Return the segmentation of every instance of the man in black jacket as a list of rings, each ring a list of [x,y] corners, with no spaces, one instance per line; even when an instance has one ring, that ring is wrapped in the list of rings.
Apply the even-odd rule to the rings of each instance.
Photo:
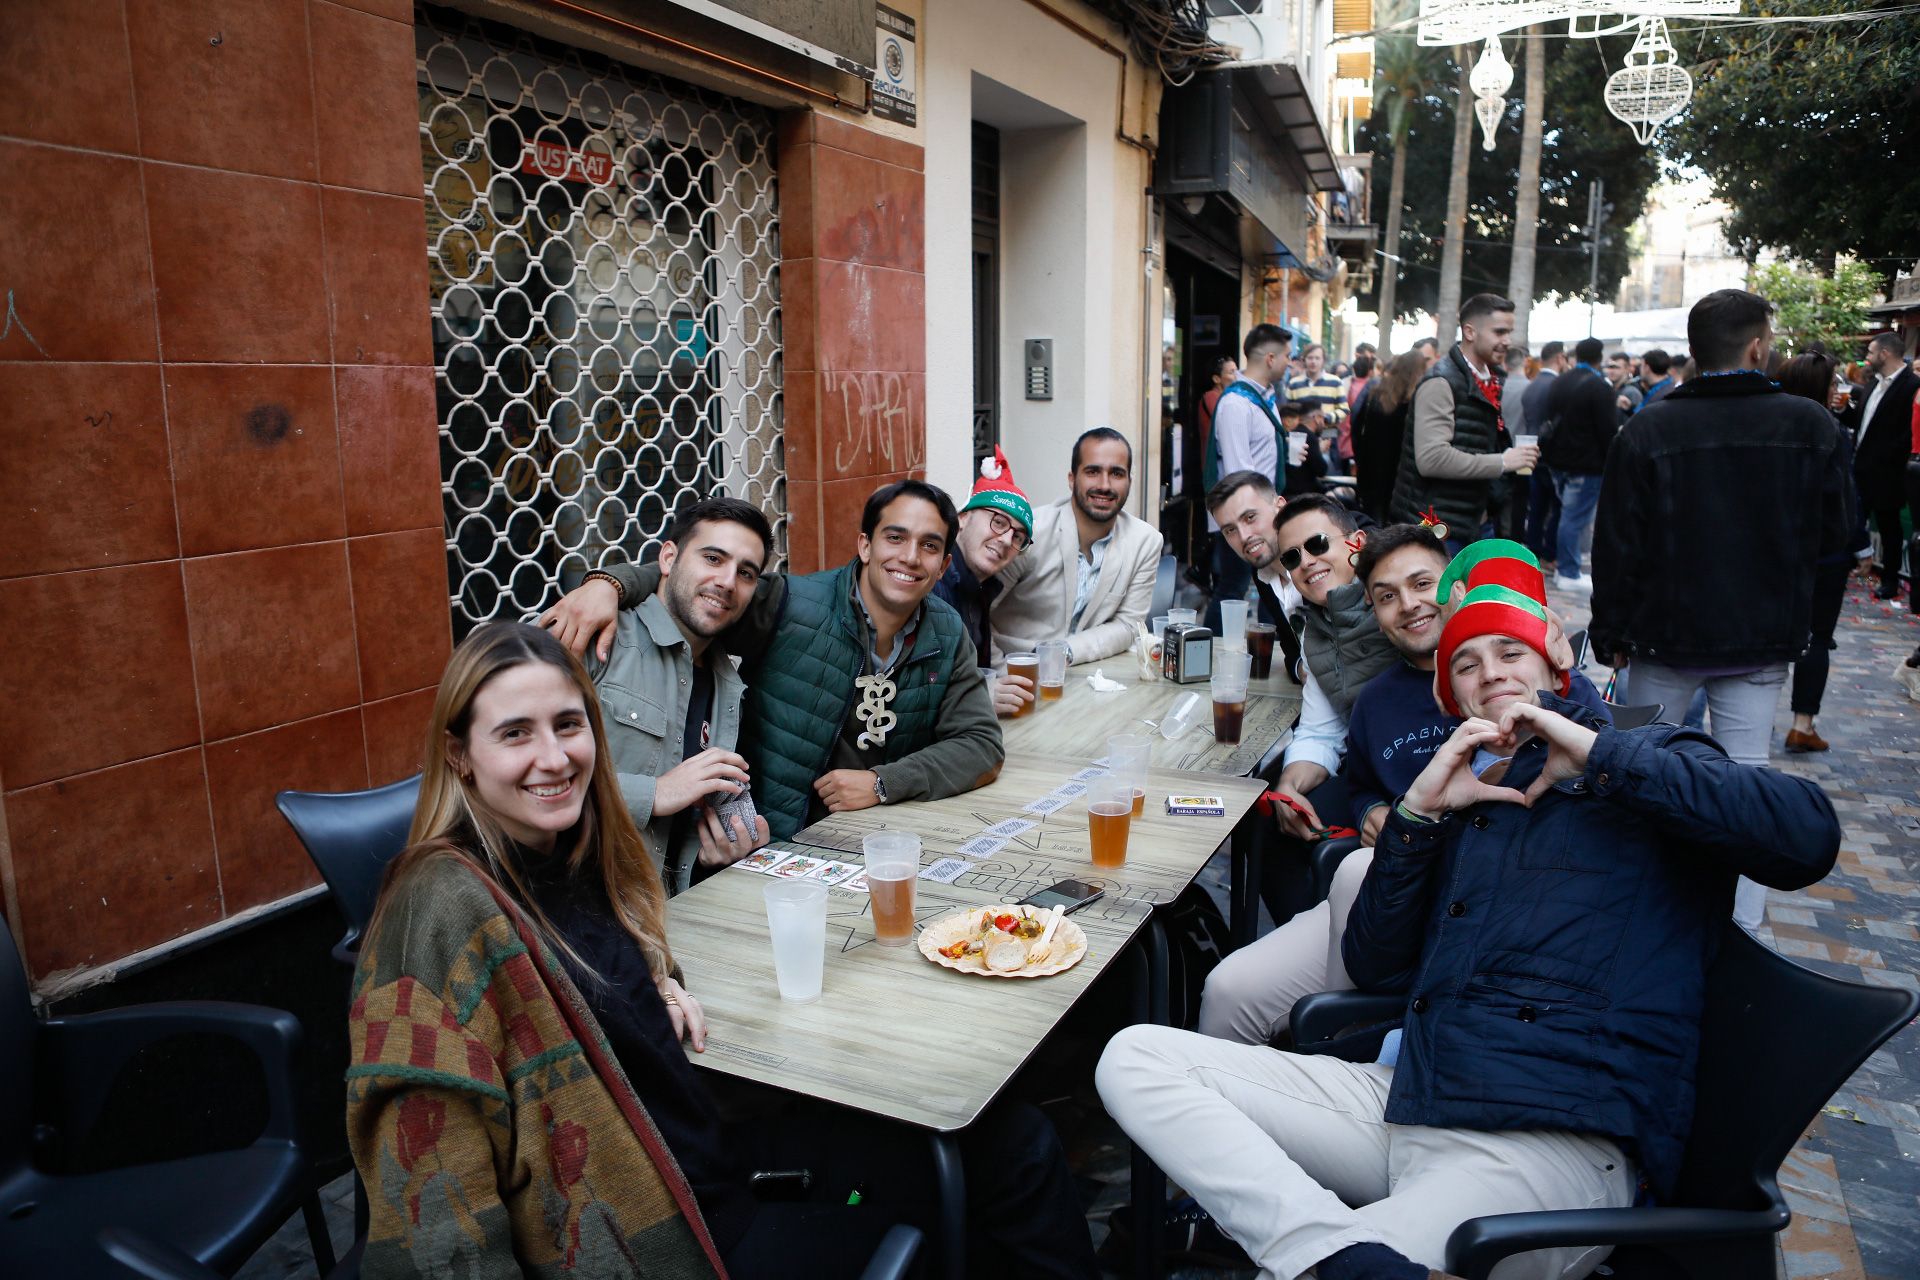
[[[1593,591],[1593,578],[1582,573],[1582,545],[1597,509],[1608,451],[1622,420],[1616,408],[1614,389],[1596,367],[1604,351],[1602,341],[1591,337],[1575,343],[1575,368],[1554,382],[1546,406],[1546,420],[1553,424],[1543,449],[1543,458],[1551,468],[1561,511],[1554,554],[1556,583],[1563,590],[1584,595]]]
[[[1595,537],[1591,632],[1594,651],[1618,669],[1631,662],[1634,701],[1663,703],[1676,718],[1704,685],[1715,737],[1737,763],[1766,765],[1777,700],[1788,665],[1808,647],[1816,560],[1848,550],[1845,447],[1822,405],[1784,393],[1762,371],[1772,344],[1771,303],[1746,291],[1722,289],[1701,300],[1688,316],[1689,345],[1702,373],[1638,413],[1622,430],[1607,459]],[[1765,890],[1743,879],[1733,917],[1751,930],[1764,915]]]
[[[1864,509],[1870,514],[1881,539],[1880,587],[1875,595],[1884,601],[1898,597],[1902,536],[1901,517],[1905,466],[1911,450],[1910,424],[1916,392],[1920,390],[1920,377],[1906,366],[1901,336],[1893,331],[1875,335],[1869,345],[1866,362],[1876,379],[1869,387],[1857,392],[1840,418],[1853,434],[1855,443],[1854,471]]]

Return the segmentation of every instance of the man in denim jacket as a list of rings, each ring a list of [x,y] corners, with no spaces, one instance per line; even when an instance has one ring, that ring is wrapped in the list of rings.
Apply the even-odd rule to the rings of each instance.
[[[750,785],[747,762],[736,752],[744,687],[735,661],[710,643],[744,614],[767,563],[772,542],[770,525],[758,509],[736,498],[709,498],[691,506],[675,518],[659,557],[662,588],[635,608],[621,611],[607,657],[590,647],[583,657],[596,685],[621,791],[671,896],[690,886],[696,874],[727,866],[768,840],[767,823],[759,818],[751,831],[736,823],[731,832],[716,816],[715,807]]]
[[[1221,1041],[1165,1027],[1131,1027],[1109,1044],[1096,1077],[1110,1114],[1267,1274],[1290,1278],[1314,1267],[1320,1280],[1427,1280],[1460,1222],[1492,1213],[1622,1206],[1671,1193],[1692,1116],[1704,983],[1741,874],[1785,890],[1816,882],[1832,867],[1841,834],[1831,803],[1811,781],[1733,762],[1711,738],[1666,724],[1621,732],[1551,692],[1544,609],[1516,591],[1490,585],[1472,589],[1446,623],[1435,686],[1443,707],[1466,718],[1389,813],[1342,941],[1343,960],[1357,987],[1408,995],[1398,1064],[1360,1064]],[[1560,1248],[1512,1259],[1501,1276],[1583,1277],[1605,1258],[1605,1249]]]

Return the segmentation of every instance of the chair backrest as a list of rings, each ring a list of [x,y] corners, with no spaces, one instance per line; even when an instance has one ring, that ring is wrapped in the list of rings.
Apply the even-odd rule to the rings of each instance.
[[[1622,730],[1635,729],[1657,721],[1663,713],[1664,705],[1660,703],[1654,703],[1631,706],[1622,706],[1607,704],[1614,728]]]
[[[30,1161],[32,1143],[35,1051],[38,1023],[32,1008],[28,975],[4,918],[0,916],[0,1184],[9,1173]]]
[[[1728,920],[1708,979],[1696,1084],[1696,1109],[1677,1187],[1677,1203],[1690,1207],[1755,1208],[1773,1198],[1777,1169],[1804,1130],[1853,1072],[1882,1044],[1914,1016],[1920,996],[1905,990],[1844,981],[1811,971],[1776,954]]]
[[[1174,602],[1177,583],[1177,563],[1173,555],[1164,553],[1159,562],[1154,591],[1148,615],[1149,619],[1166,614]]]
[[[417,776],[373,790],[344,793],[279,792],[275,804],[293,828],[327,884],[334,900],[349,924],[347,944],[356,941],[371,919],[385,867],[405,846],[418,796],[421,777]]]
[[[1567,638],[1573,655],[1573,665],[1576,670],[1584,665],[1589,649],[1589,632],[1585,627],[1570,633]]]

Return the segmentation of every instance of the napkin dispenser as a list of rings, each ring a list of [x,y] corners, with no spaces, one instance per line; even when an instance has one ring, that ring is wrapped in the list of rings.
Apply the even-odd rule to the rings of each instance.
[[[1205,626],[1187,623],[1169,623],[1165,629],[1162,646],[1162,675],[1166,680],[1177,683],[1196,683],[1210,681],[1213,633]]]

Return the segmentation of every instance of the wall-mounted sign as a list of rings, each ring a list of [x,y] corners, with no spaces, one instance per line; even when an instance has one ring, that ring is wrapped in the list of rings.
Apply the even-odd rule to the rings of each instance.
[[[575,149],[560,143],[544,140],[534,140],[526,144],[520,167],[521,172],[567,181],[582,182],[597,186],[606,184],[612,176],[613,158],[608,154]]]
[[[913,18],[882,5],[876,5],[877,33],[877,60],[873,86],[873,114],[879,118],[896,121],[911,127],[917,124],[916,23]]]

